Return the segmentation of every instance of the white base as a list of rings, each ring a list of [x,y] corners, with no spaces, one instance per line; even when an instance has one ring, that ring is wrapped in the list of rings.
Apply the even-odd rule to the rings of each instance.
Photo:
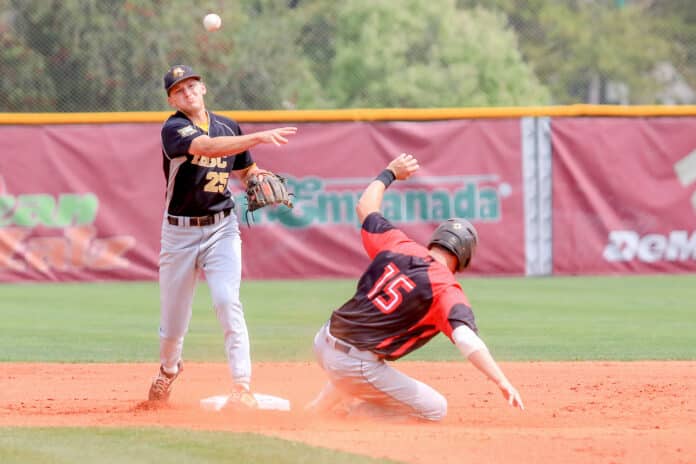
[[[258,403],[258,409],[263,410],[269,410],[288,411],[291,409],[289,400],[272,395],[257,393],[253,393]],[[200,405],[203,410],[216,412],[221,410],[228,402],[230,395],[218,395],[205,398],[200,400]]]

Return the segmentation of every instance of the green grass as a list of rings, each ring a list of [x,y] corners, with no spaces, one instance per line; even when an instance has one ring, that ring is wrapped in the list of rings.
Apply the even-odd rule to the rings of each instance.
[[[603,360],[696,359],[696,275],[662,276],[664,275],[621,277],[509,278],[468,278],[460,280],[474,308],[481,335],[498,360]],[[136,361],[155,362],[158,357],[158,330],[159,312],[157,283],[82,283],[78,284],[25,284],[0,286],[0,329],[0,361],[107,362]],[[311,346],[313,335],[333,310],[351,296],[355,285],[354,280],[314,280],[310,281],[247,281],[242,284],[242,298],[249,327],[254,361],[283,360],[313,360]],[[213,312],[207,287],[202,282],[197,290],[191,327],[185,343],[185,357],[191,360],[223,361],[222,334]],[[442,335],[405,359],[411,360],[459,360],[460,354]]]
[[[482,335],[498,358],[513,360],[627,360],[696,359],[696,275],[654,275],[623,277],[583,277],[487,280],[472,281],[471,299],[476,311]]]
[[[184,430],[148,428],[11,428],[0,428],[0,460],[3,464],[18,463],[25,464],[54,463],[108,463],[149,464],[159,462],[168,464],[213,463],[264,463],[283,464],[306,463],[359,464],[394,462],[367,458],[362,456],[313,447],[294,442],[248,434],[237,434]]]

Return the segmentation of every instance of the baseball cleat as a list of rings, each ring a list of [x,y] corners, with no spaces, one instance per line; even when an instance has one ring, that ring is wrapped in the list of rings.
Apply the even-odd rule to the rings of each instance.
[[[183,370],[183,365],[181,360],[177,364],[178,369],[176,374],[169,374],[165,373],[161,365],[157,375],[153,380],[149,392],[148,399],[151,401],[167,401],[171,392],[173,382]]]
[[[226,408],[242,410],[253,410],[258,409],[258,402],[252,393],[243,386],[239,385],[235,385],[234,389],[227,402]]]

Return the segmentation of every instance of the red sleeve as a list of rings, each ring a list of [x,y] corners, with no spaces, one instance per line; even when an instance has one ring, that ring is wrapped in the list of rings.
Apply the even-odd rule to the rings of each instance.
[[[440,331],[450,339],[454,343],[452,339],[452,332],[461,325],[466,325],[476,333],[478,333],[474,315],[467,297],[459,284],[452,275],[450,282],[440,284],[444,288],[438,289],[433,289],[437,296],[437,301],[433,303],[441,309],[438,324]]]
[[[395,228],[380,212],[373,212],[366,217],[362,225],[361,235],[364,248],[368,256],[372,259],[380,252],[386,250],[394,250],[402,244],[409,243],[414,243],[403,232]]]

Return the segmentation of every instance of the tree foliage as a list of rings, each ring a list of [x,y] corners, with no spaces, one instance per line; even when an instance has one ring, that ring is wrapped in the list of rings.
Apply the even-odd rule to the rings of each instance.
[[[687,7],[688,0],[680,8],[672,2],[597,0],[458,0],[461,6],[485,5],[503,11],[521,38],[521,48],[526,60],[534,65],[535,70],[545,84],[550,87],[555,103],[569,103],[584,102],[605,103],[608,96],[607,87],[610,83],[626,85],[630,103],[656,103],[661,89],[653,73],[659,64],[681,62],[680,56],[683,52],[684,42],[676,40],[684,22],[677,12],[693,10]]]
[[[254,109],[278,108],[308,104],[318,93],[306,60],[298,56],[296,38],[292,36],[292,15],[279,15],[270,8],[258,10],[263,2],[255,0],[241,1],[237,9],[221,12],[225,26],[219,33],[209,34],[201,27],[200,20],[208,10],[202,5],[180,0],[115,0],[107,2],[96,0],[11,0],[7,7],[17,36],[9,36],[25,54],[32,52],[36,62],[29,67],[20,62],[18,75],[26,75],[37,69],[46,70],[36,76],[46,89],[55,88],[53,95],[34,105],[32,100],[17,98],[10,111],[119,111],[167,108],[161,78],[171,64],[189,63],[203,74],[217,106],[225,108]],[[3,68],[14,62],[6,49],[0,55]]]
[[[169,65],[188,63],[204,75],[209,91],[209,104],[216,109],[251,109],[377,107],[436,107],[526,105],[608,101],[608,89],[616,83],[627,88],[630,103],[659,103],[664,86],[655,75],[655,68],[667,63],[695,87],[696,83],[696,13],[691,0],[561,0],[343,0],[238,0],[234,2],[165,0],[0,0],[0,111],[118,111],[167,109],[161,78]],[[210,10],[221,14],[224,28],[214,33],[205,32],[200,19]]]
[[[344,107],[376,106],[389,107],[440,107],[545,104],[549,101],[548,93],[540,84],[528,65],[523,62],[517,46],[517,38],[512,30],[506,29],[503,17],[480,8],[469,10],[458,9],[454,1],[445,0],[438,2],[418,0],[391,1],[387,0],[355,0],[341,4],[336,14],[335,54],[328,83],[331,100]]]
[[[56,89],[52,82],[44,77],[46,73],[46,63],[43,57],[14,36],[0,33],[0,59],[2,74],[0,81],[0,96],[0,111],[21,111],[28,106],[39,111],[44,111],[53,108],[55,104]]]
[[[672,49],[671,62],[693,88],[696,88],[696,9],[693,0],[681,0],[659,1],[653,1],[646,2],[645,9],[646,13],[660,19],[657,28],[657,33],[672,42]]]

